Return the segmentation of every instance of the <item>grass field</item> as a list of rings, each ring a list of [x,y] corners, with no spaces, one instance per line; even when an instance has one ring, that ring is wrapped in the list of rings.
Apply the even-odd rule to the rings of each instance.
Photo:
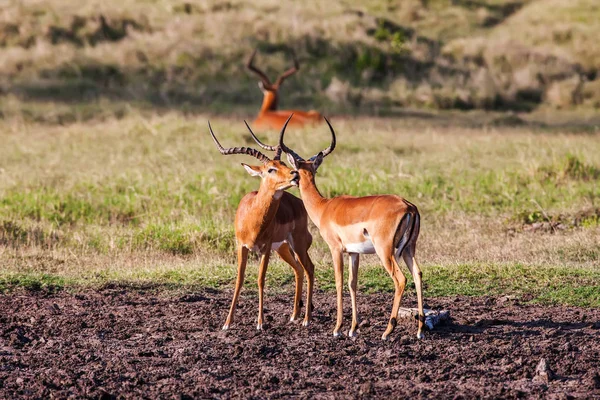
[[[329,0],[254,0],[2,0],[0,4],[0,398],[243,397],[366,397],[433,398],[516,397],[600,397],[597,338],[600,312],[600,96],[600,3],[596,0]],[[287,78],[278,95],[280,110],[316,110],[330,119],[337,133],[337,147],[318,170],[317,185],[324,196],[398,194],[418,206],[422,223],[415,253],[423,272],[425,308],[450,311],[452,318],[435,326],[423,341],[415,338],[417,323],[412,319],[388,319],[397,329],[388,341],[378,340],[386,326],[395,286],[375,255],[362,255],[358,276],[360,335],[330,337],[336,313],[334,276],[330,251],[312,222],[313,245],[308,251],[317,269],[313,320],[308,327],[289,323],[294,282],[293,270],[274,255],[267,271],[264,331],[256,331],[258,255],[251,253],[238,312],[230,330],[222,330],[237,272],[234,218],[239,199],[260,185],[239,163],[257,164],[247,155],[222,156],[209,136],[208,118],[223,146],[255,146],[242,121],[254,122],[263,96],[245,62],[255,48],[255,62],[272,80],[292,65],[292,50],[300,61],[299,72]],[[329,145],[328,126],[287,129],[286,143],[306,158]],[[414,281],[403,264],[408,281],[403,307],[416,305]],[[277,131],[256,131],[264,142],[274,143]],[[344,317],[350,316],[346,289]]]
[[[62,0],[8,0],[0,17],[0,288],[68,288],[112,283],[164,285],[175,288],[201,286],[230,287],[235,275],[233,216],[240,197],[259,186],[239,165],[244,157],[221,157],[209,139],[206,124],[209,114],[225,145],[250,144],[242,122],[258,110],[261,95],[243,62],[254,47],[260,49],[257,63],[272,77],[289,65],[289,50],[297,51],[302,69],[282,89],[282,106],[316,109],[333,116],[340,146],[320,170],[318,184],[325,195],[397,193],[419,205],[423,227],[417,251],[425,269],[426,295],[470,294],[513,294],[530,300],[600,306],[600,176],[598,47],[594,45],[600,28],[600,9],[595,1],[527,0],[445,0],[295,2],[219,0],[175,2],[162,0],[90,1],[82,5]],[[363,291],[392,290],[392,282],[374,257],[365,257],[360,282]],[[324,127],[289,132],[289,141],[306,156],[328,144]],[[334,286],[328,250],[316,231],[311,254],[318,266],[318,288],[330,289]],[[287,290],[293,279],[291,271],[275,261],[268,276],[270,290]],[[447,108],[501,110],[458,112],[439,111]],[[254,284],[256,259],[247,279]],[[501,114],[508,108],[520,114]]]
[[[371,115],[384,113],[391,107],[417,106],[434,109],[491,109],[582,108],[596,110],[600,107],[600,52],[595,44],[600,31],[600,9],[596,0],[437,0],[307,1],[303,2],[263,0],[193,0],[177,2],[162,0],[91,0],[84,3],[61,0],[5,0],[0,18],[0,114],[20,114],[26,121],[64,123],[91,119],[95,116],[120,116],[129,112],[126,104],[155,109],[230,114],[232,110],[242,112],[256,109],[261,98],[255,78],[245,71],[243,62],[255,47],[260,49],[256,62],[272,77],[290,65],[289,51],[294,48],[300,60],[301,72],[286,82],[281,104]]]
[[[147,114],[132,110],[123,119],[106,118],[64,126],[36,124],[13,117],[0,122],[0,288],[79,288],[109,284],[160,285],[172,288],[231,287],[236,274],[232,223],[237,202],[244,194],[258,187],[258,180],[247,175],[239,163],[252,161],[243,156],[220,156],[208,135],[205,115],[185,116],[179,113]],[[398,193],[418,205],[422,216],[422,233],[416,250],[424,269],[425,296],[507,294],[528,300],[600,307],[600,141],[597,129],[573,130],[559,126],[551,129],[535,125],[511,127],[450,123],[440,115],[427,119],[407,116],[400,118],[332,118],[338,135],[338,147],[320,169],[317,183],[325,195]],[[325,127],[288,131],[288,143],[306,157],[327,146],[329,136]],[[374,256],[364,257],[359,276],[360,291],[393,290],[392,282]],[[315,230],[316,239],[310,252],[317,266],[317,284],[319,289],[332,289],[335,285],[327,247]],[[250,144],[241,119],[212,118],[211,123],[225,146]],[[278,261],[271,263],[267,283],[270,291],[289,290],[293,280],[292,270]],[[247,275],[248,287],[255,287],[257,261],[253,259]],[[262,138],[273,142],[274,132],[262,132]]]

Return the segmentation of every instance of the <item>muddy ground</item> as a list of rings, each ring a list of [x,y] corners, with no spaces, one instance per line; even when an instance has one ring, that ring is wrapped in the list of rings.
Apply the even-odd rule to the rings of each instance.
[[[451,310],[454,320],[427,333],[424,340],[417,342],[415,321],[401,320],[389,343],[380,341],[392,299],[392,294],[358,295],[363,318],[359,337],[335,339],[331,336],[334,316],[334,294],[317,292],[314,324],[307,328],[288,323],[291,295],[267,296],[266,331],[255,331],[256,296],[244,292],[233,328],[227,332],[221,331],[231,296],[230,292],[207,291],[180,293],[113,288],[74,294],[19,293],[0,295],[0,398],[230,398],[280,398],[284,397],[337,398],[379,397],[408,398],[600,398],[600,310],[530,305],[506,298],[470,298],[464,297],[427,299],[430,308]],[[543,358],[551,370],[547,374],[535,372]],[[414,306],[414,298],[407,296],[405,305]],[[346,331],[351,314],[347,308]]]

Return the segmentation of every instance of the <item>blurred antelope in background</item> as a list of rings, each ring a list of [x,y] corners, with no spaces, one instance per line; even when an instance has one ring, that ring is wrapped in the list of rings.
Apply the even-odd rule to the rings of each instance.
[[[281,86],[285,79],[296,73],[299,69],[299,63],[294,53],[292,51],[294,66],[285,71],[276,79],[275,83],[271,83],[265,73],[252,64],[253,63],[257,50],[255,49],[248,60],[246,65],[248,69],[258,75],[260,79],[259,86],[264,96],[262,105],[258,115],[253,124],[254,127],[276,129],[282,126],[288,117],[293,113],[294,117],[290,122],[290,126],[304,126],[308,124],[320,123],[322,116],[316,111],[282,110],[278,110],[278,93]]]
[[[259,167],[242,164],[249,174],[261,178],[259,190],[249,193],[242,198],[238,206],[235,219],[235,233],[237,244],[238,272],[231,306],[223,329],[227,331],[234,319],[234,314],[244,280],[249,251],[258,252],[261,257],[258,275],[259,307],[257,329],[263,330],[263,306],[265,278],[271,250],[276,251],[284,261],[293,268],[295,275],[295,290],[294,305],[290,321],[295,321],[300,313],[303,282],[303,276],[307,276],[306,311],[302,326],[307,326],[312,319],[312,299],[314,280],[314,266],[307,252],[312,243],[312,237],[308,229],[308,216],[302,201],[285,190],[293,186],[298,186],[299,174],[280,161],[281,149],[277,148],[273,161],[257,150],[246,147],[223,148],[214,134],[209,122],[210,134],[222,155],[243,154],[253,156],[263,163]],[[284,134],[289,118],[281,130],[280,136]]]

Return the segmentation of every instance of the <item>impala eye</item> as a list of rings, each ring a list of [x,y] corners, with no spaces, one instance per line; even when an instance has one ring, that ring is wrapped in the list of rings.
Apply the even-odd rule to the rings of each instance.
[[[269,168],[267,172],[269,173],[273,173],[278,170],[274,168]]]

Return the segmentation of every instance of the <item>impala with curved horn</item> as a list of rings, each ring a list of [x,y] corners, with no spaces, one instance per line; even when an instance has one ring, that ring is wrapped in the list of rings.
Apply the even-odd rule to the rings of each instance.
[[[299,69],[299,63],[293,51],[292,53],[294,66],[285,71],[276,79],[275,84],[271,82],[264,72],[257,68],[253,63],[257,50],[255,49],[248,60],[246,67],[260,78],[259,86],[264,96],[262,105],[258,115],[254,122],[255,127],[278,129],[293,112],[294,118],[290,121],[290,125],[295,126],[304,126],[308,124],[320,123],[322,117],[317,111],[277,110],[278,104],[278,93],[281,86],[285,79],[296,73]]]
[[[298,318],[302,304],[301,300],[304,274],[307,278],[306,311],[302,325],[307,326],[312,319],[312,299],[314,280],[314,266],[308,254],[308,250],[312,243],[312,237],[308,229],[308,218],[306,210],[301,200],[284,191],[292,186],[298,186],[299,174],[285,165],[280,159],[282,148],[275,148],[276,154],[272,160],[257,150],[246,147],[223,148],[216,137],[209,123],[210,134],[222,155],[243,154],[253,156],[263,163],[259,167],[242,164],[250,175],[262,177],[259,190],[249,193],[242,198],[238,206],[235,219],[235,233],[237,244],[238,272],[231,306],[223,330],[228,329],[234,319],[234,314],[244,280],[245,272],[249,251],[258,252],[261,256],[258,278],[259,306],[257,329],[262,330],[263,324],[263,306],[265,278],[271,250],[276,251],[282,259],[294,269],[296,285],[293,310],[289,321],[294,321]],[[279,134],[283,135],[289,121],[289,117]]]
[[[420,216],[416,206],[401,197],[394,195],[378,195],[361,197],[341,196],[329,199],[322,196],[315,185],[315,175],[324,158],[334,150],[336,145],[335,133],[329,121],[325,119],[331,131],[332,141],[328,148],[306,161],[283,143],[284,134],[280,135],[278,146],[274,147],[263,144],[253,135],[254,140],[264,148],[271,150],[280,148],[287,154],[289,163],[300,173],[300,192],[309,216],[330,248],[333,260],[337,295],[337,321],[333,332],[334,336],[339,336],[343,318],[343,253],[349,253],[349,287],[352,305],[352,323],[348,336],[355,336],[359,322],[356,297],[359,254],[377,254],[395,284],[395,294],[390,319],[382,338],[386,340],[397,324],[398,313],[406,282],[406,278],[398,265],[401,256],[414,278],[416,287],[419,317],[417,337],[423,338],[422,328],[425,318],[423,310],[422,281],[422,274],[415,258],[415,249],[420,227]]]

